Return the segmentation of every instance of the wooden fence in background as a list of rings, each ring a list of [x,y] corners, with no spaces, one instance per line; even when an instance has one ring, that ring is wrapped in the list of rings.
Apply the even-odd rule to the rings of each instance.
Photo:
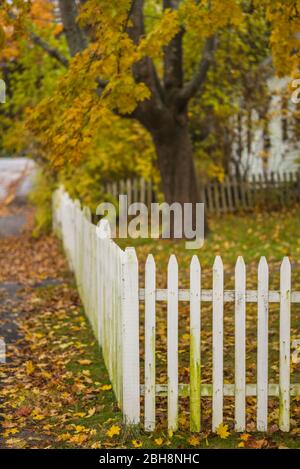
[[[139,288],[139,267],[135,250],[131,248],[122,251],[110,237],[109,223],[103,219],[98,227],[91,223],[91,215],[87,208],[81,209],[79,203],[72,201],[61,188],[53,195],[53,212],[54,228],[61,236],[70,266],[75,273],[78,288],[84,307],[102,351],[116,397],[123,412],[125,423],[139,424],[141,420],[140,402],[144,394],[144,427],[146,431],[154,431],[156,423],[156,396],[167,396],[168,429],[173,431],[178,428],[179,397],[189,397],[191,431],[201,431],[201,398],[212,397],[212,427],[214,431],[223,421],[224,396],[233,396],[235,401],[235,430],[244,432],[246,425],[246,396],[257,396],[257,431],[266,431],[268,427],[268,400],[270,396],[278,398],[279,426],[282,431],[290,431],[290,396],[300,396],[300,384],[291,383],[290,351],[291,347],[291,306],[300,302],[300,291],[291,291],[291,266],[288,258],[284,258],[281,265],[279,290],[270,290],[268,265],[265,258],[261,258],[258,268],[258,290],[246,290],[246,268],[242,257],[238,257],[235,269],[235,286],[233,290],[224,290],[224,269],[221,257],[216,257],[213,267],[213,282],[211,290],[202,288],[200,263],[197,256],[193,256],[190,266],[190,284],[188,289],[179,289],[178,282],[179,265],[175,256],[171,255],[167,266],[167,289],[156,289],[156,264],[152,255],[148,256],[145,269],[145,288]],[[179,383],[178,356],[178,309],[181,301],[190,303],[190,362],[189,383]],[[157,384],[156,373],[156,304],[161,301],[167,302],[167,384]],[[201,305],[205,302],[212,302],[212,384],[201,382]],[[246,303],[255,303],[257,307],[257,377],[254,383],[246,383]],[[234,304],[235,329],[234,338],[235,358],[234,383],[224,383],[224,305],[227,301]],[[268,378],[269,356],[269,303],[277,303],[280,309],[279,330],[279,383],[271,383]],[[140,301],[145,303],[145,365],[144,384],[140,383]]]
[[[256,208],[269,209],[277,209],[290,206],[300,202],[300,171],[298,172],[261,174],[248,179],[239,179],[233,176],[226,176],[223,182],[215,181],[207,182],[200,186],[200,198],[199,202],[204,202],[206,212],[219,215],[225,213],[230,213],[240,211],[250,211]],[[121,194],[126,194],[128,197],[128,203],[139,202],[145,202],[149,208],[151,202],[157,199],[155,191],[151,182],[143,179],[134,178],[105,184],[105,192],[110,195],[116,198]]]

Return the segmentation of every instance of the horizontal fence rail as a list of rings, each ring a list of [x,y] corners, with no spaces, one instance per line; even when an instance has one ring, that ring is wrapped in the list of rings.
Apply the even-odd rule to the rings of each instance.
[[[156,426],[157,397],[167,397],[167,417],[169,430],[176,431],[178,427],[179,401],[181,397],[189,397],[191,431],[198,432],[202,430],[201,415],[202,398],[211,397],[212,413],[212,427],[214,432],[223,421],[224,397],[233,396],[235,404],[235,430],[242,433],[246,428],[246,398],[250,396],[256,397],[256,427],[258,431],[268,431],[268,401],[270,397],[278,398],[279,428],[286,433],[290,428],[290,396],[300,396],[300,383],[291,383],[290,351],[291,347],[291,318],[292,304],[300,304],[300,291],[291,291],[291,265],[287,256],[283,259],[280,271],[280,290],[269,290],[269,271],[266,259],[262,257],[259,263],[257,275],[258,283],[257,290],[246,290],[246,267],[242,257],[238,257],[235,268],[235,285],[233,290],[224,290],[224,266],[220,256],[216,257],[213,267],[213,289],[202,289],[201,266],[197,256],[193,256],[190,265],[189,289],[180,289],[178,285],[179,266],[175,255],[170,256],[167,271],[167,289],[158,289],[156,285],[156,265],[154,257],[150,254],[145,265],[145,288],[139,288],[139,269],[137,256],[133,247],[122,251],[110,237],[109,225],[103,219],[97,227],[90,222],[91,217],[88,208],[81,209],[78,202],[73,202],[63,190],[59,189],[53,196],[53,227],[61,235],[70,266],[75,274],[79,292],[86,312],[101,348],[114,390],[126,423],[137,424],[141,421],[141,397],[144,396],[144,429],[152,432]],[[178,341],[179,335],[179,302],[188,302],[190,312],[189,365],[189,383],[179,383]],[[165,302],[167,306],[167,384],[157,384],[156,354],[157,302]],[[257,310],[257,352],[256,383],[246,383],[246,307],[247,303],[255,303]],[[202,383],[202,303],[212,303],[212,383]],[[234,383],[224,383],[224,305],[229,302],[234,304]],[[279,310],[279,383],[269,382],[269,318],[269,306],[277,302]],[[144,347],[144,383],[140,385],[140,329],[142,320],[145,326]],[[140,302],[145,304],[145,317],[140,316]]]
[[[249,178],[238,178],[234,176],[226,176],[222,182],[218,181],[199,183],[200,195],[199,202],[203,202],[208,213],[217,214],[227,213],[239,211],[250,211],[256,208],[271,209],[282,208],[300,202],[300,169],[298,172],[280,173],[265,173],[253,176]],[[157,200],[156,192],[151,181],[146,181],[142,178],[133,178],[104,184],[104,192],[115,198],[122,194],[128,195],[128,204],[136,202],[143,202],[149,207],[152,202]]]

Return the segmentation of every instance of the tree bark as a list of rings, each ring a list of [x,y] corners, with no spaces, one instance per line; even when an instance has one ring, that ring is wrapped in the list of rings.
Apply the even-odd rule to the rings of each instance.
[[[198,180],[194,163],[192,142],[189,129],[187,116],[180,115],[178,119],[174,119],[174,116],[170,114],[160,121],[159,128],[152,129],[152,136],[156,151],[159,170],[161,178],[162,189],[165,201],[170,204],[177,202],[182,205],[182,211],[184,203],[192,203],[193,210],[192,215],[193,228],[196,229],[196,203],[202,202],[198,185]],[[173,214],[171,214],[171,237],[174,237],[174,221]],[[206,215],[204,221],[204,232],[207,234],[209,230]]]
[[[171,115],[167,117],[159,128],[152,131],[153,141],[156,149],[159,169],[161,175],[162,187],[166,202],[170,203],[174,202],[185,203],[190,202],[195,203],[200,201],[193,155],[192,143],[189,131],[187,118],[183,123],[174,121]]]
[[[76,1],[72,0],[59,0],[59,5],[61,17],[68,46],[71,57],[75,56],[78,52],[82,52],[87,46],[87,42],[84,33],[77,23],[77,8]]]

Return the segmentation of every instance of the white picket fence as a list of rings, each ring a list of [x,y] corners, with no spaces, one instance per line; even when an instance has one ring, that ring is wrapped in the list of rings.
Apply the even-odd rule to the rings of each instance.
[[[221,257],[216,257],[213,267],[213,289],[201,289],[201,267],[197,256],[193,256],[190,267],[190,289],[178,289],[178,264],[175,256],[171,255],[168,266],[167,279],[167,289],[156,289],[156,268],[153,256],[149,254],[145,269],[145,289],[139,289],[138,262],[135,251],[132,247],[122,251],[110,237],[109,227],[103,220],[98,227],[91,223],[88,209],[81,210],[78,202],[73,202],[62,189],[55,192],[53,199],[53,211],[54,227],[61,235],[70,265],[75,274],[79,291],[86,312],[102,350],[115,394],[123,412],[125,423],[140,424],[140,399],[144,394],[144,426],[147,431],[155,430],[157,396],[168,396],[168,429],[175,431],[178,427],[179,396],[189,397],[190,409],[190,431],[201,431],[201,397],[212,397],[212,427],[214,431],[223,421],[223,409],[224,397],[233,396],[235,400],[235,431],[244,431],[246,427],[246,396],[257,396],[257,431],[268,431],[268,398],[273,397],[279,398],[279,426],[282,431],[290,431],[290,396],[300,396],[300,384],[290,384],[290,353],[291,303],[300,303],[300,292],[291,290],[291,266],[288,258],[284,258],[280,272],[280,291],[270,291],[268,265],[265,258],[261,258],[258,269],[258,290],[246,290],[246,268],[242,257],[238,258],[235,270],[235,290],[224,290],[224,270]],[[190,305],[190,384],[180,384],[178,378],[178,306],[180,301],[188,301]],[[156,316],[156,304],[159,300],[167,303],[167,369],[168,385],[156,384],[155,358]],[[225,302],[233,302],[235,306],[235,384],[224,384],[223,362],[224,358],[223,343],[223,315]],[[201,306],[202,302],[212,302],[212,316],[213,374],[212,384],[201,383]],[[269,346],[268,319],[269,303],[278,303],[280,307],[280,378],[278,384],[268,382],[268,350]],[[257,383],[246,384],[246,303],[256,303],[258,315],[257,328]],[[140,324],[139,301],[145,302],[145,369],[144,384],[140,385]]]

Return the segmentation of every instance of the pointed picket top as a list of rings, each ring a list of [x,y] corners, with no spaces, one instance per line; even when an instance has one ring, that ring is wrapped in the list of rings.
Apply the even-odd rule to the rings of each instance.
[[[288,256],[285,256],[282,261],[280,271],[281,275],[281,279],[284,283],[285,277],[284,279],[284,275],[292,273],[291,272],[291,264]]]
[[[153,267],[154,267],[155,270],[155,260],[153,255],[151,254],[150,253],[147,257],[146,261],[145,266],[150,268]]]
[[[96,228],[96,232],[99,238],[102,239],[107,239],[111,238],[111,230],[109,222],[106,218],[104,218],[100,220]]]
[[[83,206],[82,210],[83,214],[84,217],[89,221],[91,221],[91,211],[89,207],[87,206]]]
[[[258,266],[258,270],[268,269],[268,263],[265,256],[261,256],[259,262]]]
[[[76,208],[80,209],[81,208],[81,204],[79,199],[75,199],[74,202],[74,206],[75,204]]]
[[[200,262],[197,255],[193,255],[190,263],[190,268],[191,270],[196,271],[201,270],[201,267]]]
[[[215,258],[213,266],[214,271],[215,270],[217,270],[221,268],[222,270],[223,266],[223,262],[222,259],[220,255],[217,255]]]
[[[235,272],[236,274],[240,273],[245,273],[246,269],[246,266],[244,260],[242,256],[238,256],[235,266]]]
[[[176,256],[173,254],[172,254],[169,259],[168,266],[168,270],[171,270],[172,267],[178,269],[178,264]]]
[[[138,264],[138,260],[135,248],[133,247],[126,247],[125,250],[125,254],[127,261],[127,262],[132,263]]]

